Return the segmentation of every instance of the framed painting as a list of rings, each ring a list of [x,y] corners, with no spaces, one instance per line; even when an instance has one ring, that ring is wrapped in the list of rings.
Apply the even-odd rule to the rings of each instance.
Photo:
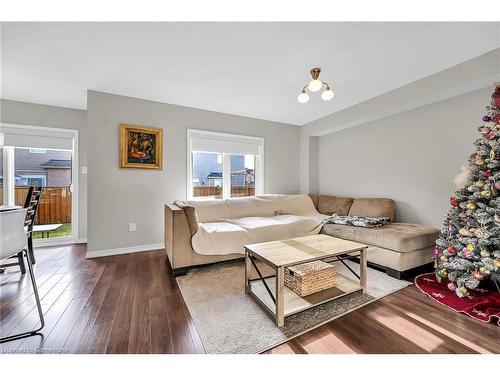
[[[131,168],[154,169],[162,170],[163,146],[163,130],[160,128],[151,128],[128,124],[120,124],[119,134],[120,140],[120,168]]]

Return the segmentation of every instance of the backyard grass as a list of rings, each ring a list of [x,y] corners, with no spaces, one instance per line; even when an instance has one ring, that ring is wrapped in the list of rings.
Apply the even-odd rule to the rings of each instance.
[[[50,238],[66,237],[70,237],[71,235],[71,225],[70,223],[66,223],[61,226],[61,227],[54,231],[50,232]],[[42,232],[38,232],[33,234],[33,239],[42,239]],[[45,232],[44,235],[44,239],[48,237],[47,236]]]

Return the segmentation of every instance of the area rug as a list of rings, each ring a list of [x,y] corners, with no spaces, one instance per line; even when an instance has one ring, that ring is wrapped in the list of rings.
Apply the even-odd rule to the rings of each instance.
[[[466,297],[460,298],[452,291],[448,289],[446,281],[439,282],[433,273],[427,273],[416,277],[415,282],[416,286],[424,293],[436,301],[458,312],[464,313],[475,319],[489,323],[496,321],[500,326],[500,293],[489,291],[470,291]]]
[[[176,279],[203,343],[207,353],[234,353],[245,354],[262,352],[327,322],[407,286],[412,283],[391,278],[384,273],[369,268],[367,276],[368,284],[368,293],[364,295],[359,291],[286,318],[284,327],[278,328],[268,314],[249,296],[244,293],[244,262],[236,262],[192,270],[186,275]],[[354,276],[340,263],[335,263],[337,272],[348,278],[355,280]],[[359,272],[359,265],[353,262],[348,262],[350,267]]]

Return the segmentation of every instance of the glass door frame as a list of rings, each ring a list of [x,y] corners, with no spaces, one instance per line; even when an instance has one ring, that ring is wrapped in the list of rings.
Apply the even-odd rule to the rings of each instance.
[[[79,242],[79,146],[78,138],[79,136],[79,131],[75,129],[69,129],[48,127],[23,125],[7,123],[0,123],[0,145],[3,149],[3,179],[4,187],[3,191],[4,205],[14,205],[15,201],[15,194],[14,151],[15,147],[11,146],[4,146],[4,139],[2,131],[4,129],[14,133],[16,129],[22,129],[22,134],[29,134],[30,130],[36,134],[41,131],[52,134],[56,137],[72,138],[72,159],[71,174],[72,178],[71,185],[72,192],[71,213],[71,237],[50,238],[34,240],[34,247],[68,244]]]

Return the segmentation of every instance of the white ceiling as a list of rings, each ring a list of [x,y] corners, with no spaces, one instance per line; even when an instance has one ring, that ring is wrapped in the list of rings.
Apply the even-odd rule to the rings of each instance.
[[[291,124],[301,125],[440,71],[494,49],[500,47],[500,23],[2,23],[1,83],[2,97],[8,99],[86,109],[86,89],[95,90]],[[336,96],[331,102],[323,102],[316,92],[307,104],[298,104],[296,96],[309,79],[309,69],[314,66],[322,67],[321,79],[332,83]]]

